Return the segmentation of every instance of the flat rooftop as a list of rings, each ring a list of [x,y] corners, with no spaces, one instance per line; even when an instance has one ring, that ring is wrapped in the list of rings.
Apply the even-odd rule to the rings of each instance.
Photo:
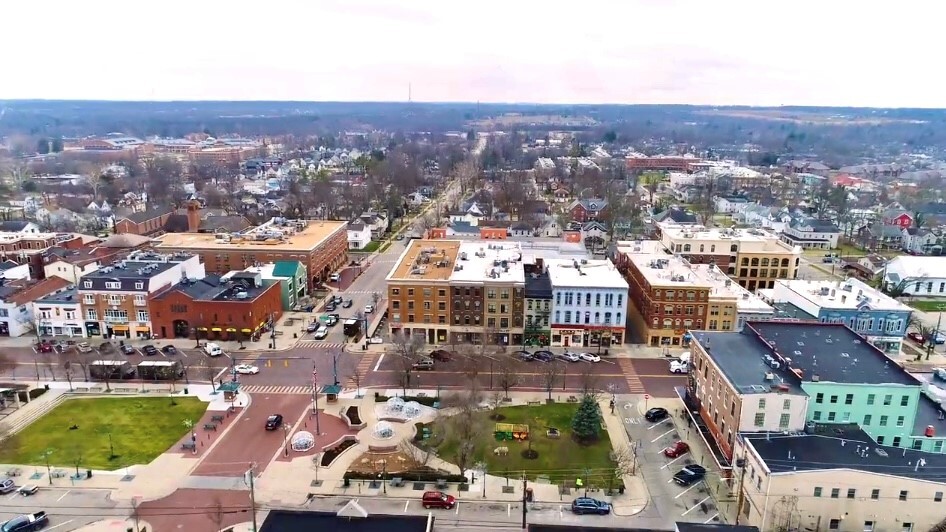
[[[35,301],[36,304],[78,304],[79,302],[78,290],[74,286],[71,288],[67,288],[67,289],[57,293],[47,295],[40,298]]]
[[[457,255],[458,259],[449,278],[453,281],[466,282],[525,283],[521,248],[518,242],[465,242],[461,244]]]
[[[458,258],[461,242],[454,240],[433,240],[415,239],[410,242],[388,275],[386,280],[417,281],[425,280],[438,281],[445,281],[450,279]]]
[[[155,246],[159,250],[163,248],[192,250],[279,251],[312,251],[337,231],[342,230],[347,226],[348,221],[316,220],[305,220],[301,221],[273,219],[260,226],[237,233],[168,233],[157,238]]]
[[[707,264],[691,264],[691,270],[695,278],[695,283],[702,283],[711,287],[710,298],[716,297],[736,299],[737,311],[741,312],[762,313],[774,313],[774,309],[759,296],[742,287],[738,283],[733,281],[715,265]]]
[[[784,366],[789,359],[791,368],[801,370],[801,379],[811,381],[814,374],[822,381],[842,383],[920,385],[919,381],[863,338],[842,324],[759,321],[749,321],[743,332],[755,333],[771,347],[774,356],[782,361]]]
[[[717,331],[694,331],[692,340],[697,342],[708,354],[735,388],[744,394],[771,393],[771,387],[784,384],[789,387],[787,394],[806,395],[800,386],[800,380],[794,375],[789,373],[784,367],[774,368],[765,361],[765,355],[771,356],[771,348],[755,334]],[[772,374],[773,380],[766,379],[767,374]]]
[[[656,254],[671,255],[662,242],[658,240],[634,240],[632,241],[618,241],[615,247],[618,252],[626,255],[639,254]]]
[[[181,264],[181,262],[173,261],[164,262],[150,261],[133,261],[127,260],[121,262],[119,266],[106,266],[94,271],[82,275],[82,280],[98,279],[147,279],[171,269]]]
[[[552,286],[556,288],[563,287],[574,287],[628,289],[628,284],[612,262],[608,259],[599,260],[591,259],[576,259],[572,260],[555,259],[546,261],[548,271]]]
[[[855,427],[840,428],[836,425],[816,427],[814,434],[741,433],[747,444],[752,447],[774,474],[818,470],[855,470],[906,478],[940,482],[946,481],[946,454],[916,451],[902,447],[891,447],[879,446],[862,430]],[[925,465],[917,466],[920,459],[925,460]]]
[[[821,308],[838,309],[885,310],[912,311],[913,309],[859,280],[852,278],[843,281],[833,280],[777,280],[774,290],[774,296],[776,300],[782,299],[783,294],[791,292]]]
[[[712,242],[717,244],[725,241],[738,243],[742,252],[762,252],[801,253],[800,247],[792,246],[780,241],[777,235],[758,229],[707,228],[699,225],[691,226],[685,226],[674,223],[657,222],[661,230],[664,244],[671,241],[676,244],[684,244],[688,242]],[[706,251],[710,254],[714,253],[723,254],[729,253],[729,249],[718,249],[714,252]],[[695,253],[697,249],[693,249],[690,253]]]

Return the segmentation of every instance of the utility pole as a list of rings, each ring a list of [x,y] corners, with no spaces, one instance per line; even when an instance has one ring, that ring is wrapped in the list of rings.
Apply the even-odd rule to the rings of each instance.
[[[527,526],[527,477],[523,473],[523,485],[522,508],[522,529],[526,530]]]
[[[257,515],[255,497],[255,482],[254,478],[255,474],[255,464],[252,464],[250,468],[246,473],[247,477],[247,483],[250,491],[251,509],[253,532],[258,532],[257,519]]]
[[[317,381],[317,370],[313,369],[312,375],[313,397],[313,413],[315,414],[316,422],[316,436],[321,435],[320,426],[320,421],[318,409],[318,405],[317,398],[318,394]],[[313,366],[316,364],[313,360]]]
[[[738,486],[737,504],[735,520],[735,525],[739,527],[740,523],[741,510],[743,505],[743,486],[746,470],[746,464],[747,454],[744,450],[744,454],[742,460],[742,469],[740,475]]]

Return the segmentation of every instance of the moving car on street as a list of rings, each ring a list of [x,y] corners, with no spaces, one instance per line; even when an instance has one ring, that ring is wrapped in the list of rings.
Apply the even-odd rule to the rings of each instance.
[[[278,429],[282,425],[283,421],[283,416],[280,414],[273,414],[268,417],[265,424],[265,429],[268,431],[272,431]]]
[[[315,332],[314,337],[317,340],[325,339],[327,337],[328,333],[328,329],[324,325],[319,327],[317,331]]]
[[[350,299],[343,301],[342,306],[344,308],[351,308],[353,305],[353,301]]]
[[[374,312],[374,306],[369,304],[364,307],[364,312],[365,314],[369,314]]]
[[[571,506],[571,511],[576,515],[591,514],[606,515],[610,513],[611,509],[611,505],[609,503],[589,497],[579,497],[574,499]]]
[[[254,375],[259,373],[259,367],[247,364],[239,364],[234,367],[234,371],[239,374],[248,375]]]

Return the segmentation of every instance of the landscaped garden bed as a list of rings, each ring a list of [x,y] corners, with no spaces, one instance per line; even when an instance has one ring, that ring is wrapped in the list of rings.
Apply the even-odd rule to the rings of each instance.
[[[45,451],[49,451],[50,465],[110,470],[136,464],[147,464],[174,445],[189,430],[184,421],[198,422],[207,409],[207,403],[192,397],[177,397],[173,405],[166,397],[80,398],[67,400],[9,439],[0,451],[0,463],[46,465]]]
[[[357,405],[351,405],[344,410],[342,414],[343,419],[345,419],[350,428],[363,428],[366,426],[360,417],[359,409]]]
[[[339,456],[347,449],[357,444],[357,441],[353,439],[346,439],[327,450],[323,452],[320,461],[320,467],[327,467]]]

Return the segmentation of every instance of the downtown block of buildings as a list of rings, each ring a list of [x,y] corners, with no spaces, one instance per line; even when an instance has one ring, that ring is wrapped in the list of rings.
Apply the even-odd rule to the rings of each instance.
[[[5,271],[0,281],[0,336],[23,336],[81,338],[203,338],[229,340],[256,338],[275,324],[284,312],[300,306],[304,299],[332,273],[347,263],[347,222],[275,218],[261,225],[240,231],[211,233],[167,233],[156,238],[121,233],[102,239],[80,235],[33,232],[0,232],[0,267]]]

